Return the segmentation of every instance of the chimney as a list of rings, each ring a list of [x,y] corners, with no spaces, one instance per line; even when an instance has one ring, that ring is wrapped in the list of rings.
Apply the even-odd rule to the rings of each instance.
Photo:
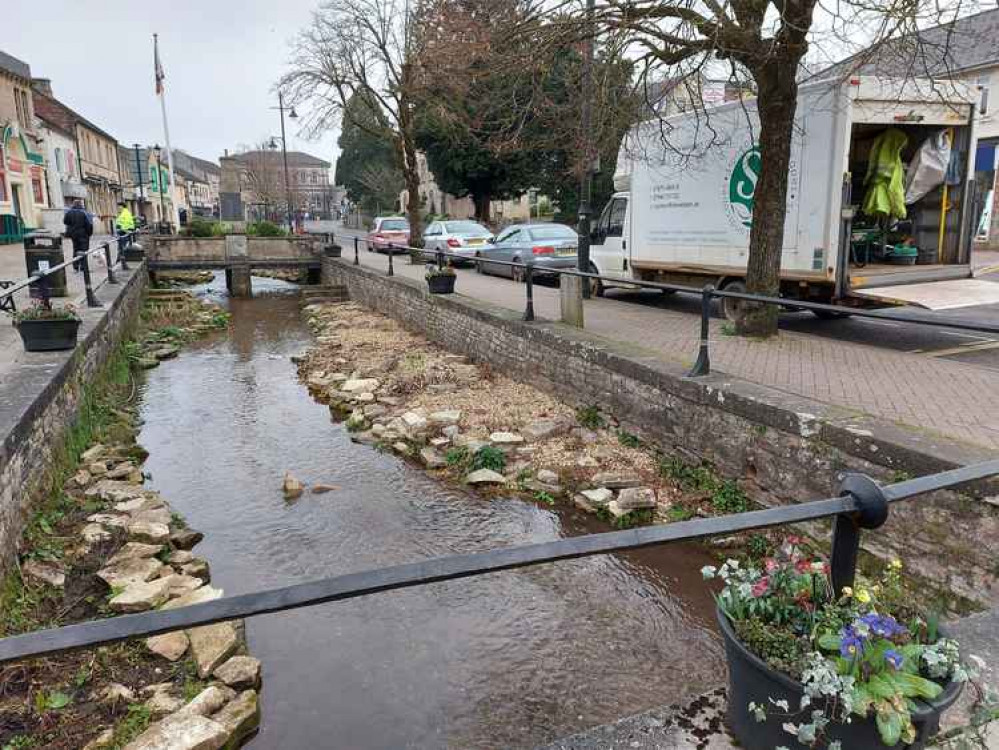
[[[51,79],[45,78],[32,78],[32,88],[37,91],[49,97],[53,97],[51,82]]]
[[[224,156],[227,157],[229,156],[227,147],[225,150],[224,148]]]

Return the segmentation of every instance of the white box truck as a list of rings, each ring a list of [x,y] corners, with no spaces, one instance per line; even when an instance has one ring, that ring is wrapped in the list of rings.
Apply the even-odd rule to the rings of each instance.
[[[999,302],[999,284],[973,279],[970,262],[976,116],[979,100],[978,88],[962,83],[858,77],[845,80],[814,82],[800,88],[792,147],[781,272],[781,296],[857,307],[875,304],[912,304],[939,309]],[[760,122],[752,99],[638,124],[625,137],[619,155],[614,194],[593,227],[591,242],[592,271],[626,281],[641,280],[699,286],[710,283],[721,289],[744,291],[754,196],[760,157],[756,142]],[[928,139],[947,140],[953,156],[945,179],[907,207],[907,223],[875,223],[860,212],[872,143],[889,127],[902,131],[907,138],[900,158],[908,166]],[[891,256],[890,238],[901,232],[908,257]],[[735,304],[726,304],[726,315],[735,315]]]

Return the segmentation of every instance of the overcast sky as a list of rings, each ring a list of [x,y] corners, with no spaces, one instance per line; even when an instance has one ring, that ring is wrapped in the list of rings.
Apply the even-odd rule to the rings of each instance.
[[[161,58],[166,76],[166,101],[172,146],[215,162],[227,147],[231,151],[242,145],[255,145],[268,136],[280,135],[280,124],[273,84],[283,72],[288,56],[288,41],[307,23],[319,0],[177,0],[155,4],[121,0],[80,1],[52,0],[3,0],[0,49],[30,64],[33,77],[51,78],[55,96],[127,145],[164,143],[160,109],[154,90],[152,33],[159,33]],[[293,121],[287,121],[289,146],[333,162],[336,133],[328,133],[318,143],[297,138]]]

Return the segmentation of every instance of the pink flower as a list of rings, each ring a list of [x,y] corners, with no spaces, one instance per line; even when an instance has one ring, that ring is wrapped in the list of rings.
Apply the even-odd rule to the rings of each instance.
[[[765,563],[765,568],[768,573],[772,573],[776,571],[780,567],[778,563],[775,559],[771,558],[766,558]]]
[[[752,588],[752,595],[757,598],[763,596],[767,592],[769,584],[769,579],[765,576],[755,583]]]
[[[786,543],[795,546],[799,546],[802,542],[802,537],[798,536],[791,535],[791,536],[786,537]]]
[[[811,572],[811,562],[806,559],[800,559],[795,562],[795,569],[797,573],[802,574]]]

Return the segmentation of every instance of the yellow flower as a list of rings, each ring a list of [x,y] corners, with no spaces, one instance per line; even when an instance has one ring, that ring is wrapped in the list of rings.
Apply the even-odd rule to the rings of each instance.
[[[867,589],[859,589],[856,593],[856,599],[861,603],[866,604],[871,602],[871,596]]]
[[[902,566],[901,560],[897,558],[893,558],[889,564],[889,567],[893,570],[897,570],[895,571],[901,570]]]

